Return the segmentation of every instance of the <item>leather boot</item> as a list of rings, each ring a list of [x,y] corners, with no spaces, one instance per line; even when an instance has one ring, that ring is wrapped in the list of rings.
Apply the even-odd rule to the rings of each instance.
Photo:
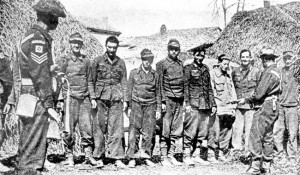
[[[270,171],[271,165],[271,161],[267,160],[269,161],[265,161],[265,159],[262,163],[262,168],[261,166],[262,170],[262,173],[267,174],[271,174],[271,169]]]
[[[103,165],[104,164],[100,165],[100,162],[98,165],[98,163],[94,158],[92,155],[92,147],[90,146],[86,146],[88,147],[84,147],[85,157],[85,163],[88,164],[92,165],[93,166],[102,167]]]
[[[246,172],[247,173],[242,173],[245,175],[257,175],[261,174],[260,169],[261,165],[261,161],[259,160],[255,160],[254,162],[253,160],[250,166]]]

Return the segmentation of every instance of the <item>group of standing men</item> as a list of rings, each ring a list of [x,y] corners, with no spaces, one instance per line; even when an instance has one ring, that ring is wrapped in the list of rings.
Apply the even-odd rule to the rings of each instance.
[[[13,64],[13,87],[6,106],[2,105],[6,103],[1,96],[1,106],[7,114],[12,106],[19,105],[23,94],[29,94],[38,98],[33,115],[27,117],[20,115],[20,140],[18,152],[17,174],[37,174],[42,170],[45,160],[47,145],[47,132],[49,125],[48,118],[54,115],[53,108],[58,104],[62,107],[68,108],[70,116],[70,131],[64,135],[64,139],[66,151],[66,165],[74,166],[73,149],[75,142],[75,127],[78,123],[81,136],[81,144],[84,149],[86,162],[94,166],[103,167],[103,157],[115,159],[115,165],[121,168],[127,167],[121,160],[127,155],[130,159],[128,166],[136,167],[136,158],[143,158],[148,166],[156,166],[151,160],[154,145],[156,120],[162,117],[162,132],[160,140],[161,162],[163,166],[182,165],[173,155],[183,152],[183,162],[188,165],[193,165],[197,163],[204,165],[220,161],[226,161],[231,148],[235,151],[243,151],[247,155],[252,155],[252,162],[247,174],[259,174],[263,171],[269,173],[273,154],[273,127],[275,132],[275,141],[279,157],[284,155],[282,143],[284,130],[286,124],[289,132],[288,151],[289,156],[294,160],[297,148],[298,114],[297,115],[298,100],[297,83],[290,68],[291,63],[295,57],[290,51],[284,53],[283,57],[285,65],[281,72],[277,67],[274,59],[278,57],[271,48],[264,48],[260,56],[265,70],[261,71],[253,66],[251,62],[251,53],[248,49],[240,51],[241,67],[232,69],[229,65],[231,59],[229,55],[223,54],[218,57],[218,64],[210,71],[207,65],[202,63],[205,56],[205,48],[193,51],[194,62],[184,66],[178,56],[180,52],[180,44],[178,40],[172,39],[167,43],[168,56],[156,64],[156,72],[151,66],[154,56],[150,49],[143,49],[141,53],[142,64],[138,68],[131,70],[128,81],[125,62],[115,54],[120,43],[117,38],[113,36],[106,38],[106,52],[101,56],[97,57],[92,60],[80,52],[84,42],[83,37],[78,33],[71,34],[69,41],[72,52],[62,58],[58,65],[54,64],[51,51],[53,38],[47,33],[58,26],[58,18],[67,16],[60,3],[54,0],[41,0],[33,6],[37,13],[37,23],[27,33],[20,44],[18,55]],[[63,84],[58,97],[52,90],[52,78],[57,71],[63,72],[64,76],[68,79],[68,84]],[[123,111],[131,111],[129,118],[130,122],[129,131],[129,145],[125,155],[124,140]],[[7,87],[11,89],[12,81],[0,80],[5,92]],[[208,149],[209,155],[207,159],[201,155]],[[142,143],[139,149],[140,135],[142,135]]]

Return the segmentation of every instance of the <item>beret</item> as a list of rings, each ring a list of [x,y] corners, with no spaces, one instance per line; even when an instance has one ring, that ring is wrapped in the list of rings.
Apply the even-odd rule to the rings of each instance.
[[[33,4],[33,9],[37,12],[48,14],[50,14],[54,16],[59,17],[65,18],[66,16],[66,11],[63,5],[57,0],[39,0],[34,6]]]

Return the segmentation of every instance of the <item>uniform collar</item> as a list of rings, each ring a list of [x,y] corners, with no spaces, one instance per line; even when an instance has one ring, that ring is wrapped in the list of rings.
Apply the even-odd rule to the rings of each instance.
[[[106,61],[110,63],[111,64],[113,64],[119,60],[119,57],[115,56],[113,60],[111,60],[108,56],[106,52],[104,55]]]
[[[228,68],[230,69],[225,72],[222,71],[220,67],[221,66],[218,66],[214,68],[215,70],[215,74],[218,78],[219,77],[223,75],[229,75],[227,76],[231,77],[231,72],[230,68]]]
[[[32,27],[32,28],[37,30],[42,33],[43,36],[51,43],[52,43],[53,39],[48,33],[47,31],[40,26],[36,24],[35,23]]]
[[[174,63],[175,62],[181,63],[182,62],[178,57],[176,58],[178,59],[174,60],[168,56],[167,55],[167,59],[166,57],[167,61]]]
[[[142,65],[143,64],[141,64],[138,69],[137,73],[140,73],[142,70],[145,74],[146,73]],[[151,66],[150,65],[150,69],[148,73],[150,72],[153,73],[153,70]]]
[[[72,52],[71,59],[75,62],[78,60],[83,61],[83,56],[81,53],[79,57],[76,57]]]

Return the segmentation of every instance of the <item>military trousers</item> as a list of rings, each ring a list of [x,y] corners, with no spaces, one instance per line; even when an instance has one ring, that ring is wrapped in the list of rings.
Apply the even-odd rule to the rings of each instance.
[[[86,97],[83,99],[79,99],[71,97],[70,98],[70,102],[69,107],[70,117],[69,121],[70,121],[69,125],[70,129],[70,133],[67,133],[64,138],[64,141],[68,149],[68,151],[72,151],[72,149],[75,143],[75,129],[78,124],[78,126],[81,138],[80,144],[83,146],[93,146],[94,140],[99,138],[93,138],[92,125],[93,122],[91,114],[91,105],[90,101],[88,97]]]
[[[273,132],[274,124],[278,117],[278,104],[275,110],[273,110],[273,105],[272,100],[269,100],[264,102],[261,108],[258,109],[255,113],[253,117],[252,125],[250,130],[249,141],[249,149],[252,155],[253,160],[260,160],[262,159],[266,161],[269,161],[273,159],[273,151],[274,146],[273,139]]]
[[[99,139],[95,143],[95,148],[93,156],[99,158],[105,156],[108,158],[117,159],[121,159],[125,158],[125,149],[124,130],[123,107],[123,101],[114,101],[97,99],[97,111],[95,111],[95,121],[93,125],[94,137]]]
[[[233,148],[236,150],[245,151],[245,153],[248,153],[249,151],[249,135],[252,123],[253,116],[255,112],[255,110],[253,109],[236,109],[235,121],[234,121],[233,125],[232,144]],[[243,141],[244,139],[244,143]]]
[[[130,158],[139,158],[138,154],[139,148],[140,135],[142,135],[142,142],[140,150],[143,151],[150,156],[152,156],[153,148],[155,141],[155,134],[156,118],[155,118],[157,106],[156,103],[150,104],[141,104],[137,102],[133,101],[132,102],[132,106],[130,115],[129,120],[130,123],[129,128],[129,134],[127,156]]]
[[[208,127],[209,119],[211,115],[211,110],[209,109],[204,110],[200,110],[197,108],[192,107],[192,109],[190,113],[186,113],[184,121],[183,142],[183,146],[185,150],[190,150],[192,147],[192,151],[193,150],[197,147],[201,146],[202,142],[207,139],[208,133]],[[188,154],[191,152],[184,152]]]
[[[289,131],[288,132],[287,149],[288,150],[286,150],[289,157],[294,158],[296,157],[298,145],[297,140],[297,136],[299,128],[299,121],[298,106],[292,107],[285,107],[280,105],[279,108],[279,114],[278,119],[275,123],[273,133],[274,131],[274,140],[275,146],[277,150],[277,155],[280,156],[284,154],[285,154],[284,147],[284,140],[285,130]]]
[[[164,156],[170,155],[171,156],[175,154],[176,153],[181,153],[182,151],[182,143],[180,143],[181,139],[182,139],[183,129],[183,98],[174,98],[168,97],[166,101],[166,113],[164,117],[163,118],[163,123],[162,136],[160,142],[161,151],[161,155]]]
[[[232,136],[232,132],[233,124],[235,120],[235,116],[229,115],[225,114],[227,115],[217,115],[216,118],[215,124],[216,133],[215,138],[217,142],[218,148],[223,151],[225,151],[229,149],[230,143]]]
[[[27,117],[19,116],[19,127],[20,135],[19,139],[18,156],[17,160],[16,171],[18,175],[27,174],[29,172],[33,173],[33,172],[42,170],[46,158],[47,142],[47,133],[49,125],[48,119],[49,115],[44,107],[43,107],[41,102],[38,102],[35,110],[34,115],[32,118]]]

